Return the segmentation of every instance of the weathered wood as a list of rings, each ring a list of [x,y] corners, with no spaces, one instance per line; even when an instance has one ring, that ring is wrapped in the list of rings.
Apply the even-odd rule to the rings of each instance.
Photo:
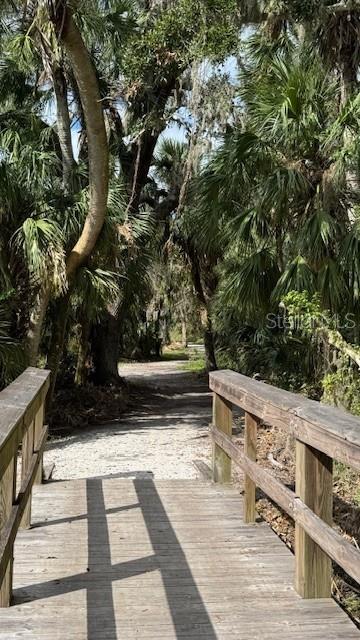
[[[286,427],[289,422],[289,411],[294,409],[306,399],[296,394],[290,393],[232,371],[218,371],[209,373],[209,385],[211,390],[229,400],[232,404],[240,407],[245,411],[254,415],[266,423],[275,426]]]
[[[359,457],[359,445],[349,441],[340,436],[326,430],[322,427],[314,422],[308,422],[304,417],[294,416],[290,418],[290,432],[299,440],[315,448],[336,460],[360,470]],[[344,413],[344,421],[348,415]],[[360,423],[358,427],[360,432]]]
[[[332,525],[333,484],[332,466],[332,459],[317,450],[312,448],[305,444],[297,441],[296,446],[296,493],[304,503],[308,507],[328,525]],[[295,554],[296,560],[295,583],[296,589],[303,598],[326,598],[331,596],[331,584],[332,568],[330,558],[297,521],[295,527]]]
[[[245,414],[245,426],[244,449],[244,453],[246,457],[256,463],[257,449],[257,433],[258,419],[247,411]],[[256,485],[249,475],[245,474],[244,481],[244,521],[247,523],[255,522],[256,518],[256,511],[255,507],[256,501]]]
[[[14,540],[22,518],[22,526],[27,528],[30,524],[31,514],[31,490],[40,459],[36,453],[35,436],[40,438],[39,443],[43,447],[45,443],[40,425],[42,421],[40,413],[49,383],[49,376],[50,372],[29,368],[4,390],[0,394],[0,607],[6,607],[10,604],[12,588],[13,552]],[[22,444],[21,472],[22,484],[18,497],[16,498],[17,457],[19,444]]]
[[[313,601],[300,599],[293,588],[293,555],[264,522],[255,526],[244,524],[242,516],[243,502],[237,490],[227,486],[183,480],[164,481],[112,479],[106,480],[84,480],[60,482],[34,487],[33,514],[38,526],[17,536],[14,581],[16,606],[0,612],[0,640],[49,640],[114,640],[124,638],[143,640],[217,640],[246,640],[258,638],[270,640],[354,640],[360,636],[358,630],[333,600]]]
[[[231,438],[232,432],[232,406],[230,402],[218,394],[214,394],[213,399],[213,423],[219,430]],[[225,483],[231,482],[231,458],[224,450],[215,443],[213,445],[213,478],[214,482]]]
[[[0,539],[3,538],[6,527],[13,505],[15,497],[16,483],[16,458],[14,457],[8,466],[0,482]],[[13,544],[10,544],[6,550],[3,557],[3,568],[0,572],[0,607],[6,607],[10,606],[12,590],[13,558]]]
[[[29,425],[34,419],[37,412],[44,402],[49,383],[50,372],[46,370],[41,370],[29,367],[17,379],[0,392],[0,453],[0,478],[16,453],[26,431]]]
[[[349,575],[360,584],[360,553],[358,549],[351,544],[340,534],[319,517],[297,497],[294,501],[294,519],[298,524],[329,557],[345,570],[348,575]]]
[[[47,427],[44,427],[38,446],[38,451],[32,455],[27,473],[23,479],[17,496],[8,509],[6,520],[4,522],[4,526],[1,531],[0,544],[0,579],[5,574],[7,561],[11,553],[18,529],[23,520],[23,516],[26,512],[31,492],[36,476],[41,459],[41,455],[44,450],[48,433]]]
[[[47,482],[50,480],[51,480],[53,473],[55,469],[55,464],[54,462],[46,465],[43,465],[42,480],[42,482]]]
[[[207,464],[202,460],[197,459],[193,461],[193,463],[198,472],[200,473],[201,477],[207,480],[211,480],[212,478],[212,471],[209,465]]]
[[[360,470],[360,422],[359,418],[343,411],[306,398],[298,394],[291,393],[231,371],[216,371],[209,374],[210,387],[214,392],[221,395],[229,401],[256,416],[267,424],[286,428],[300,440],[320,450],[333,458]]]
[[[270,473],[246,457],[241,448],[216,429],[212,429],[212,434],[215,441],[222,447],[253,481],[267,495],[297,522],[300,527],[322,548],[324,552],[336,562],[353,578],[360,583],[360,551],[347,541],[328,524],[322,521],[320,517],[314,514],[308,506],[290,490],[286,487]]]
[[[35,416],[34,423],[34,450],[37,451],[40,444],[43,433],[44,417],[44,403],[42,403]],[[37,484],[41,484],[43,477],[43,456],[41,455],[39,463],[37,472],[34,483]]]
[[[230,438],[214,427],[212,430],[212,436],[216,444],[224,450],[235,463],[239,465],[248,477],[252,480],[254,484],[261,488],[266,494],[287,513],[292,517],[294,516],[294,503],[295,493],[290,490],[286,486],[270,473],[261,467],[255,462],[247,457],[239,446],[230,440]]]
[[[0,479],[8,467],[11,461],[17,453],[20,444],[22,439],[23,427],[22,410],[15,407],[4,407],[0,402],[0,410],[1,414],[0,425]],[[2,434],[6,431],[6,438],[5,436],[2,442]]]
[[[34,420],[25,432],[22,443],[21,466],[21,475],[22,483],[27,478],[32,461],[34,450]],[[30,490],[27,504],[23,513],[23,517],[20,526],[25,529],[31,527],[31,492]]]

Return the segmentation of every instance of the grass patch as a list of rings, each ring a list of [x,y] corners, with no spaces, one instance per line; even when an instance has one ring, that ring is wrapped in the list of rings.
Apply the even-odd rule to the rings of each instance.
[[[203,357],[197,357],[189,360],[181,366],[181,370],[197,373],[205,373],[206,370],[205,365],[205,361]]]
[[[186,361],[190,359],[187,353],[184,349],[165,349],[162,355],[161,360],[167,361],[178,360],[182,360]]]

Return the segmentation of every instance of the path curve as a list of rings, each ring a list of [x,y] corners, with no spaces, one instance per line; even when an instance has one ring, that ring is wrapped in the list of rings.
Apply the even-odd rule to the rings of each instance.
[[[131,384],[132,390],[130,406],[126,413],[117,420],[107,424],[75,430],[71,435],[50,441],[45,456],[45,464],[55,463],[54,479],[62,479],[107,476],[112,473],[116,477],[171,479],[179,478],[186,479],[198,477],[198,473],[193,464],[194,459],[209,460],[210,448],[208,426],[211,416],[211,397],[205,382],[192,373],[184,372],[179,361],[126,364],[118,372]]]

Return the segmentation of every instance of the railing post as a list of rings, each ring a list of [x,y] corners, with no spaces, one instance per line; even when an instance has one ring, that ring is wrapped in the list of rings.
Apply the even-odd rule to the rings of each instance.
[[[43,429],[44,419],[44,401],[43,401],[35,416],[34,429],[34,451],[38,450],[38,448]],[[35,479],[34,484],[41,484],[43,476],[43,456],[41,455],[37,473]]]
[[[220,395],[213,393],[213,423],[215,427],[230,437],[232,436],[232,404]],[[225,483],[231,483],[231,458],[225,453],[221,447],[214,443],[213,446],[213,478],[214,482]]]
[[[28,427],[24,434],[22,442],[22,455],[21,478],[22,482],[25,479],[29,470],[34,450],[34,443],[35,423],[34,419]],[[21,522],[20,527],[24,529],[30,528],[31,524],[31,513],[32,493],[31,491],[28,500]]]
[[[325,522],[330,525],[332,524],[332,508],[333,490],[332,459],[315,449],[297,440],[296,445],[296,494],[311,510]],[[295,549],[296,563],[295,588],[300,595],[305,598],[327,598],[331,597],[332,564],[330,559],[302,528],[296,523],[295,528]]]
[[[257,452],[257,433],[258,419],[250,413],[245,412],[245,426],[244,449],[245,455],[252,461],[256,462]],[[256,518],[255,503],[256,505],[256,486],[249,476],[245,475],[244,482],[244,523],[254,523]]]
[[[16,469],[17,455],[10,462],[0,481],[0,535],[6,525],[14,503],[16,494]],[[0,577],[0,607],[9,607],[11,602],[12,593],[13,571],[13,548],[11,548],[11,552],[8,557],[6,570],[2,579]]]

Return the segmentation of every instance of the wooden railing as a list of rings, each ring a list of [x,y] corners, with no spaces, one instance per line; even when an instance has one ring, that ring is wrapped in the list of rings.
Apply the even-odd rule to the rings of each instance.
[[[214,393],[212,435],[214,444],[213,457],[213,479],[217,482],[231,482],[231,460],[239,465],[245,473],[244,490],[244,520],[249,523],[255,522],[255,490],[258,486],[269,498],[280,506],[295,522],[295,588],[303,598],[316,598],[331,597],[332,559],[360,584],[360,551],[332,528],[333,480],[333,459],[338,460],[360,471],[360,419],[337,409],[249,378],[231,371],[219,371],[210,374],[210,387]],[[296,469],[295,492],[291,490],[256,462],[257,428],[260,421],[268,425],[282,427],[295,436],[296,452]],[[245,410],[244,448],[236,445],[232,440],[232,404]]]
[[[47,428],[44,424],[44,404],[49,382],[49,371],[29,368],[0,393],[0,607],[10,606],[12,592],[13,558],[14,541],[19,528],[29,528],[31,521],[31,497],[33,484],[42,482],[42,456],[47,436]],[[21,446],[21,457],[18,455]]]

